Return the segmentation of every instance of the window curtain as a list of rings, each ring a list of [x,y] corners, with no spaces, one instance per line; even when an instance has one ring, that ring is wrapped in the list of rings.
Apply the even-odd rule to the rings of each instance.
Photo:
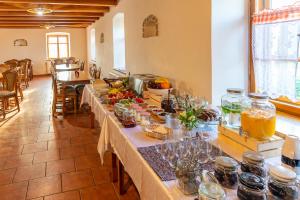
[[[296,99],[296,78],[298,54],[298,46],[300,30],[300,7],[287,8],[283,10],[263,11],[253,17],[252,34],[253,61],[255,76],[256,91],[261,92],[268,93],[272,98],[276,98],[280,96],[285,96],[292,100]]]

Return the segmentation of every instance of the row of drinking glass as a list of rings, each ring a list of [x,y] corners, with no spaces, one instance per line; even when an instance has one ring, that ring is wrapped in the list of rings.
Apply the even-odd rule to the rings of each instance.
[[[160,145],[156,145],[155,148],[156,152],[160,154],[163,159],[167,161],[174,170],[178,164],[183,165],[187,165],[183,167],[193,170],[196,168],[200,168],[203,164],[210,162],[214,162],[217,157],[222,155],[222,151],[218,145],[213,146],[210,140],[209,136],[202,135],[192,138],[183,138],[179,141],[167,141]]]

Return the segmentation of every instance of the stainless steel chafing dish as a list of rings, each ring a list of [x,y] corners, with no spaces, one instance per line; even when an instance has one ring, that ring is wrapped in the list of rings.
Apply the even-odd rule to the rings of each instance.
[[[131,75],[129,79],[129,87],[135,91],[136,91],[137,94],[141,96],[143,95],[143,92],[147,90],[147,83],[151,80],[157,79],[159,76],[151,74],[133,74],[135,75]]]

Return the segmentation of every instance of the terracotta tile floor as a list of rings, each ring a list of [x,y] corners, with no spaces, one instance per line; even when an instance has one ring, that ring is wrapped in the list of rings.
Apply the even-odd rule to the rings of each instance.
[[[106,155],[106,163],[102,167],[97,151],[97,143],[99,136],[99,129],[89,129],[90,122],[88,117],[84,115],[72,115],[65,117],[63,122],[51,118],[51,77],[35,78],[31,83],[29,88],[24,90],[24,99],[21,104],[21,112],[10,114],[5,121],[0,122],[0,200],[23,200],[27,199],[48,200],[111,200],[117,199],[128,200],[139,199],[138,195],[132,186],[124,196],[118,196],[116,184],[110,183],[111,162],[111,158],[109,154]]]

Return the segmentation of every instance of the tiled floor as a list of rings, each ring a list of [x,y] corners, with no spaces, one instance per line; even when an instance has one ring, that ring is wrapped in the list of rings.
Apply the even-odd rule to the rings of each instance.
[[[83,115],[71,116],[66,117],[63,122],[57,120],[52,118],[50,113],[51,107],[51,79],[47,77],[36,78],[30,83],[30,87],[24,91],[25,97],[21,105],[21,112],[13,116],[4,122],[0,122],[0,200],[22,200],[26,199],[47,200],[91,200],[138,199],[138,195],[132,186],[126,195],[119,196],[115,185],[110,182],[111,158],[109,154],[106,155],[106,163],[102,166],[96,149],[99,131],[97,128],[93,130],[89,128],[89,121],[88,117]]]

